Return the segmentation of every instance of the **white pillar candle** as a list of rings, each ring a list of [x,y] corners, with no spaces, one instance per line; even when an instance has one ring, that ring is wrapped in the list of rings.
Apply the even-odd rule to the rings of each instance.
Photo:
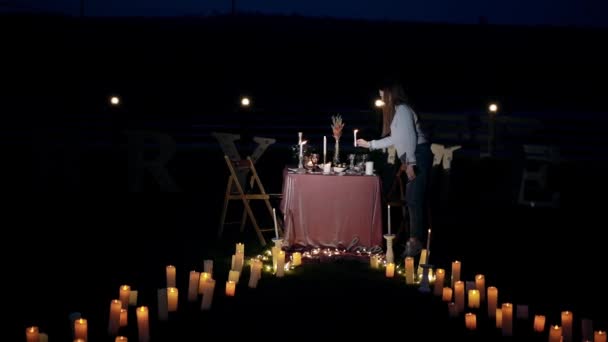
[[[607,338],[606,331],[602,330],[596,330],[594,333],[594,342],[607,342]]]
[[[387,263],[386,265],[385,276],[389,278],[390,278],[394,277],[395,265],[394,263]]]
[[[435,296],[441,296],[443,292],[445,277],[445,270],[441,268],[437,268],[435,272],[434,293]]]
[[[561,322],[562,330],[563,342],[572,342],[573,328],[573,315],[571,311],[562,311],[561,314]]]
[[[501,307],[502,309],[502,335],[505,336],[512,336],[513,334],[513,305],[510,303],[503,303]]]
[[[501,308],[497,308],[495,311],[494,315],[495,317],[496,328],[501,329],[502,329],[502,310]]]
[[[206,281],[211,278],[210,274],[207,272],[202,272],[199,277],[198,292],[198,294],[203,294],[203,286]]]
[[[491,286],[487,288],[487,300],[488,316],[492,318],[493,317],[495,317],[498,300],[498,291],[496,287],[492,286]]]
[[[203,286],[203,296],[201,304],[201,310],[209,310],[211,307],[213,299],[215,286],[216,283],[215,280],[211,278],[207,280]]]
[[[120,300],[122,304],[122,308],[127,309],[129,305],[130,295],[130,286],[128,285],[121,285],[119,289],[119,300]]]
[[[543,315],[538,315],[538,314],[534,316],[534,318],[533,327],[534,331],[539,333],[544,331],[546,322],[546,317]]]
[[[485,278],[486,277],[482,274],[477,274],[475,277],[475,285],[480,295],[480,302],[484,302],[486,298]]]
[[[414,258],[409,256],[405,258],[405,276],[406,284],[411,285],[415,283],[414,274]]]
[[[171,265],[167,265],[169,266],[166,266],[166,287],[176,287],[176,270],[175,266]]]
[[[427,232],[427,238],[426,249],[429,256],[427,256],[427,259],[430,255],[430,249],[431,233],[431,229],[429,228]]]
[[[388,234],[391,235],[391,208],[390,203],[387,207],[387,218],[388,230]]]
[[[468,307],[471,308],[479,308],[480,306],[480,294],[479,290],[475,289],[472,289],[468,291]]]
[[[235,253],[243,253],[245,252],[245,248],[244,243],[236,243]]]
[[[234,281],[230,281],[230,280],[226,282],[226,286],[225,291],[226,296],[232,297],[235,296],[236,284]]]
[[[284,275],[285,269],[284,271],[285,263],[285,251],[281,250],[278,252],[277,263],[276,276],[279,277],[283,277]]]
[[[168,307],[167,288],[162,288],[157,290],[157,310],[158,318],[160,321],[164,321],[168,320]]]
[[[128,309],[122,309],[121,307],[120,314],[120,319],[119,326],[122,327],[126,327],[128,324]]]
[[[354,132],[354,147],[357,147],[357,135],[358,129],[355,129]]]
[[[465,286],[464,282],[459,280],[455,282],[454,287],[454,298],[457,310],[459,313],[463,313],[465,308]]]
[[[115,336],[118,334],[120,326],[120,312],[122,309],[122,301],[115,299],[111,300],[108,326],[108,334],[111,336]]]
[[[129,306],[135,306],[137,305],[138,291],[136,290],[131,289],[129,295]]]
[[[178,301],[179,293],[178,288],[174,287],[168,287],[167,290],[167,306],[168,312],[176,312],[178,308]]]
[[[301,252],[294,252],[292,255],[292,264],[293,266],[297,266],[301,265],[301,262],[302,256]]]
[[[137,324],[138,330],[138,342],[150,342],[149,319],[149,311],[147,306],[141,306],[136,309]]]
[[[453,291],[451,287],[444,287],[442,291],[442,300],[445,302],[451,302],[452,300],[453,295]]]
[[[325,165],[326,161],[326,157],[327,145],[327,138],[325,135],[323,138],[323,162]]]
[[[125,336],[118,336],[115,338],[115,342],[128,342],[128,338]]]
[[[232,281],[236,283],[238,283],[240,278],[240,272],[235,270],[230,270],[228,280]]]
[[[212,279],[213,275],[213,260],[207,259],[208,260],[204,260],[204,272],[209,273],[209,274]]]
[[[452,262],[451,282],[451,286],[454,287],[455,282],[459,281],[460,280],[461,266],[461,262],[456,260]]]
[[[468,330],[476,330],[476,314],[474,313],[470,313],[470,312],[465,314],[465,325]]]
[[[549,331],[549,342],[561,342],[562,338],[562,330],[561,326],[557,325],[552,325]]]
[[[273,208],[273,218],[275,234],[276,239],[279,239],[278,227],[276,214],[276,210],[277,209]]]
[[[192,270],[189,275],[189,279],[188,294],[187,298],[189,302],[193,302],[197,300],[198,296],[198,288],[200,280],[200,273],[196,271]]]
[[[88,330],[88,325],[87,320],[83,318],[80,318],[74,321],[74,338],[77,339],[82,339],[86,341],[87,340]]]
[[[26,328],[26,342],[39,342],[40,336],[39,327],[35,326],[31,326]]]

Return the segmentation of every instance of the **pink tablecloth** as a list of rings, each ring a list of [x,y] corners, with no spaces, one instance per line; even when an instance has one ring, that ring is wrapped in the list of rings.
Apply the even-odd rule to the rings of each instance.
[[[287,246],[342,247],[350,247],[354,245],[367,247],[382,246],[381,186],[379,177],[375,176],[300,174],[284,172],[281,208],[284,218],[285,231],[284,242]]]

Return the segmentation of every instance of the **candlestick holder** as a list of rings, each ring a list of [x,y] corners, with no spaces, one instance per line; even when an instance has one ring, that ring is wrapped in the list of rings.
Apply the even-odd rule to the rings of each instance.
[[[385,258],[387,263],[394,263],[393,241],[397,235],[393,234],[386,234],[383,236],[386,240],[386,246],[387,244],[386,251],[386,256]]]
[[[429,270],[433,268],[433,265],[429,264],[420,264],[419,267],[423,268],[419,289],[419,291],[424,293],[428,293],[431,291],[430,286],[429,274]]]

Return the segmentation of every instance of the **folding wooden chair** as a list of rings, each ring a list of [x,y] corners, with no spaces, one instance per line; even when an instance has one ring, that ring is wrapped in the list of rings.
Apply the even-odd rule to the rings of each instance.
[[[281,194],[267,194],[250,156],[244,161],[232,161],[226,154],[224,158],[230,172],[228,179],[218,236],[221,237],[225,225],[237,222],[226,222],[226,218],[228,210],[229,201],[234,200],[241,201],[244,207],[242,216],[240,230],[243,232],[248,218],[251,221],[260,242],[265,247],[266,241],[262,232],[274,231],[274,227],[261,229],[253,212],[250,201],[255,200],[263,200],[270,215],[270,221],[273,222],[273,209],[269,200],[280,198]],[[277,227],[281,237],[283,234],[282,223],[279,219],[279,215],[277,213]],[[249,188],[245,181],[250,174]]]

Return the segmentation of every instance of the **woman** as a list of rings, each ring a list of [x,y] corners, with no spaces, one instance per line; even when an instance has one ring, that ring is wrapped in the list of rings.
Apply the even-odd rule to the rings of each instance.
[[[406,102],[404,89],[400,84],[384,87],[380,91],[380,96],[384,102],[383,113],[383,138],[377,140],[367,141],[363,139],[357,139],[357,146],[372,149],[394,148],[401,164],[400,169],[404,171],[408,179],[406,187],[406,198],[410,221],[409,238],[406,243],[405,254],[409,256],[414,256],[419,254],[422,248],[425,237],[425,221],[426,194],[432,166],[432,154],[428,137],[423,130],[420,118]]]

